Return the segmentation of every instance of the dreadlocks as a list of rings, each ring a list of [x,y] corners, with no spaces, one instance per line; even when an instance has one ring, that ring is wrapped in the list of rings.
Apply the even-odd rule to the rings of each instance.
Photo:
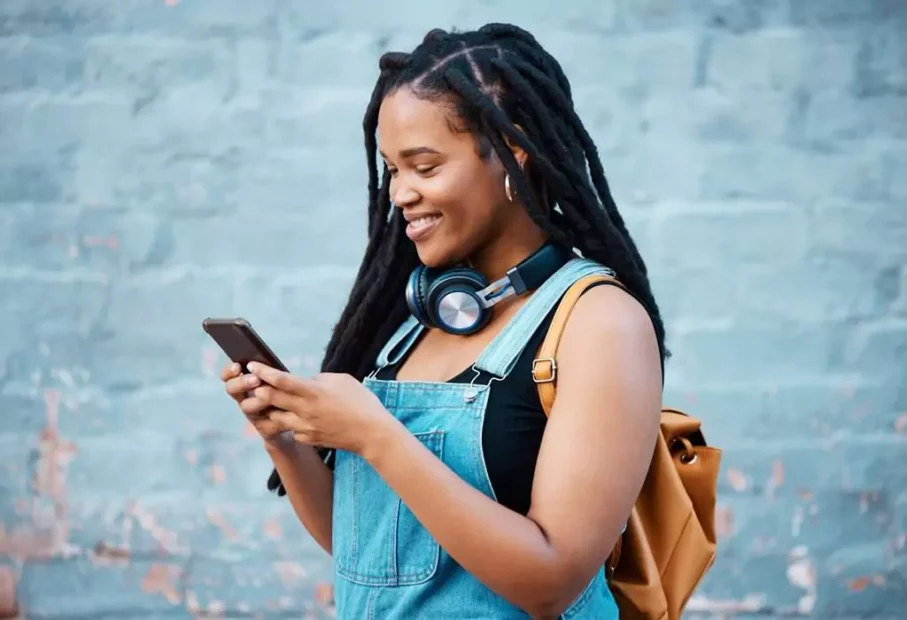
[[[655,328],[662,364],[666,358],[664,326],[649,284],[646,267],[613,200],[597,149],[574,109],[570,84],[558,62],[526,31],[512,25],[492,23],[475,31],[450,33],[434,28],[411,54],[388,51],[379,60],[380,74],[363,120],[369,177],[368,244],[351,293],[324,354],[322,371],[348,373],[361,379],[369,372],[379,350],[408,314],[404,293],[407,278],[419,260],[414,246],[404,235],[406,223],[399,211],[390,207],[390,176],[386,167],[380,174],[377,165],[377,130],[379,109],[385,97],[402,87],[409,87],[416,96],[452,107],[451,130],[471,132],[477,139],[479,157],[489,158],[493,149],[509,174],[514,192],[520,197],[533,221],[557,242],[611,268],[647,309]],[[522,170],[505,142],[505,137],[529,153],[527,171]],[[280,483],[275,470],[268,485],[274,490]],[[535,190],[541,188],[546,201],[542,205]]]

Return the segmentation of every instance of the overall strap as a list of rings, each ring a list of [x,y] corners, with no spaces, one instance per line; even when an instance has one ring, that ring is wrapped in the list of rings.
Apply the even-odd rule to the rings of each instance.
[[[420,334],[423,328],[419,322],[411,314],[400,326],[394,334],[387,342],[378,355],[376,359],[376,367],[371,374],[372,376],[385,366],[397,363],[406,354]]]
[[[539,287],[483,352],[475,364],[475,368],[502,378],[509,373],[534,333],[573,283],[590,274],[613,276],[615,272],[590,259],[576,258],[568,262]]]

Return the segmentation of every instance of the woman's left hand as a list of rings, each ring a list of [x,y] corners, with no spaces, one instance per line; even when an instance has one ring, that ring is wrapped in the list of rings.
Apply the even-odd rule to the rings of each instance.
[[[249,362],[248,371],[260,379],[261,385],[251,390],[251,396],[277,409],[268,413],[269,418],[280,424],[285,431],[292,431],[297,441],[310,445],[344,450],[361,455],[365,449],[367,442],[379,436],[382,427],[395,420],[375,395],[359,381],[349,374],[321,373],[308,380],[256,362]]]

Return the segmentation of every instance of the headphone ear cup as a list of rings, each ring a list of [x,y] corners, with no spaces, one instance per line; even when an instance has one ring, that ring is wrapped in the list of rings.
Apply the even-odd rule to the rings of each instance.
[[[476,293],[489,285],[487,279],[478,271],[460,266],[445,272],[432,281],[427,287],[423,306],[429,319],[433,325],[452,333],[471,333],[485,324],[490,315],[483,308],[479,308],[479,315],[475,324],[472,328],[465,331],[457,330],[447,325],[440,316],[439,311],[441,302],[446,295],[455,292],[465,293],[477,297]]]
[[[426,296],[429,274],[429,269],[423,265],[419,265],[411,272],[406,288],[406,298],[407,304],[412,315],[422,324],[428,327],[434,327],[428,312],[426,304]]]

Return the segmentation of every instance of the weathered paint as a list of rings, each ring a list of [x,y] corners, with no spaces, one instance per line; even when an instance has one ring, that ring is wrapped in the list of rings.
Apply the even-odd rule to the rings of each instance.
[[[907,209],[907,54],[907,5],[896,0],[762,0],[758,2],[621,0],[551,4],[539,1],[344,3],[51,0],[3,0],[0,9],[0,509],[0,615],[12,613],[14,590],[26,617],[238,615],[330,615],[330,561],[306,534],[285,501],[265,493],[268,458],[215,379],[223,358],[199,329],[204,316],[241,314],[251,320],[295,371],[313,371],[364,248],[366,179],[360,123],[382,49],[409,49],[432,27],[518,20],[559,58],[573,83],[577,107],[598,145],[619,205],[644,254],[668,326],[667,399],[704,419],[708,440],[725,448],[717,515],[721,557],[690,603],[690,617],[898,617],[907,594]]]

